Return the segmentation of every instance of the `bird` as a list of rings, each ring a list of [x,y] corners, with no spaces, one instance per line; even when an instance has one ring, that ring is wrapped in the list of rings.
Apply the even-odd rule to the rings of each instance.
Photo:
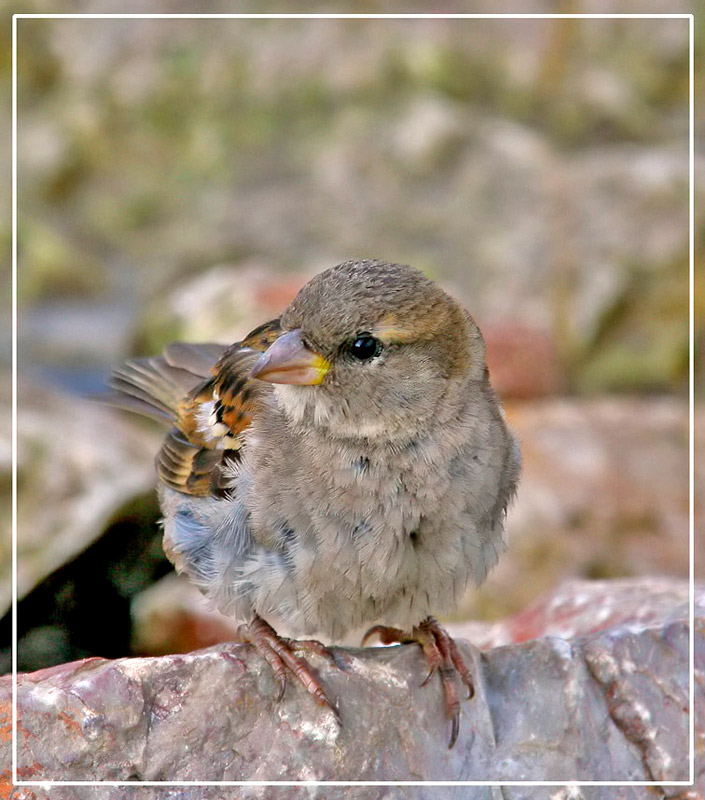
[[[239,621],[238,641],[252,645],[270,663],[283,696],[288,677],[298,680],[320,705],[341,716],[305,656],[312,651],[332,657],[328,645],[367,627],[363,644],[376,636],[382,644],[417,642],[429,667],[423,686],[439,673],[452,748],[458,736],[460,715],[459,685],[473,697],[474,679],[456,644],[436,617],[452,611],[470,584],[481,584],[506,547],[505,516],[517,486],[521,462],[518,445],[489,379],[483,336],[468,311],[431,279],[410,266],[373,259],[349,260],[313,276],[281,314],[232,345],[172,343],[157,357],[127,359],[109,378],[112,403],[161,420],[171,427],[155,460],[164,531],[163,542],[168,559],[202,591],[211,607]],[[301,639],[278,635],[282,626]]]

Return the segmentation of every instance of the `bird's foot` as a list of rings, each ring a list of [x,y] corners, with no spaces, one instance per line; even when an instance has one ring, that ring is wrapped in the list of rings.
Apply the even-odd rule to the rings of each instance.
[[[340,724],[340,718],[338,710],[329,699],[320,681],[304,658],[298,656],[296,652],[311,652],[325,657],[335,664],[333,653],[321,643],[315,640],[293,640],[280,637],[272,627],[258,615],[251,623],[241,625],[238,630],[238,640],[252,645],[265,659],[272,669],[280,687],[278,699],[283,697],[286,687],[288,674],[293,674],[320,706],[328,707]]]
[[[420,686],[425,686],[437,671],[440,676],[447,715],[451,721],[451,732],[449,748],[454,746],[459,732],[460,706],[457,684],[458,676],[468,691],[467,700],[474,696],[474,684],[470,670],[464,661],[457,646],[451,637],[434,617],[428,617],[409,633],[400,629],[378,625],[367,631],[362,640],[363,646],[371,636],[377,635],[381,643],[386,644],[415,642],[421,645],[429,670],[428,674]]]

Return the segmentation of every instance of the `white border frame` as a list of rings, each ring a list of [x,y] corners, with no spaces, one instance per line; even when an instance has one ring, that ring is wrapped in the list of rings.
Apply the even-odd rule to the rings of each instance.
[[[46,789],[56,786],[122,786],[135,788],[142,786],[497,786],[546,786],[567,787],[590,786],[693,786],[695,779],[694,636],[694,14],[452,14],[263,14],[259,13],[239,14],[19,14],[12,15],[12,363],[12,644],[12,776],[13,786],[34,786]],[[583,19],[689,19],[689,369],[689,623],[689,781],[683,781],[499,781],[247,781],[26,781],[17,779],[17,526],[17,196],[17,20],[26,18],[59,19],[378,19],[492,19],[501,18],[524,19],[576,18]]]

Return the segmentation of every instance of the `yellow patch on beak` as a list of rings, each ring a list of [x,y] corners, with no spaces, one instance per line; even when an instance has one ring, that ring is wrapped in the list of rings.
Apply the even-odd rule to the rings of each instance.
[[[254,365],[249,376],[272,383],[296,385],[318,385],[323,381],[331,366],[330,362],[321,355],[310,349],[301,339],[301,330],[297,329],[281,335],[260,357]]]

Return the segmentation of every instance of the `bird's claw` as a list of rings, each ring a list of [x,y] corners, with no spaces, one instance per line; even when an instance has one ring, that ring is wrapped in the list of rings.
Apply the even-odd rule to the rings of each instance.
[[[400,643],[410,643],[416,641],[415,637],[398,628],[390,627],[382,625],[375,625],[366,631],[361,640],[361,646],[365,646],[368,640],[377,634],[381,643],[385,645]]]
[[[318,704],[329,709],[340,725],[341,721],[339,711],[329,699],[324,688],[306,660],[297,655],[295,651],[312,651],[327,658],[335,665],[333,653],[321,643],[314,640],[289,640],[279,636],[273,628],[257,615],[252,622],[238,628],[238,638],[241,642],[251,644],[265,659],[272,669],[279,686],[278,701],[282,701],[286,688],[288,675],[292,673]]]
[[[451,733],[449,743],[449,750],[456,743],[459,732],[460,708],[456,678],[459,678],[468,689],[467,700],[474,696],[474,683],[469,669],[465,663],[455,642],[434,617],[429,617],[412,630],[410,634],[396,628],[377,625],[367,631],[362,641],[363,646],[372,635],[377,635],[383,644],[415,642],[421,645],[429,670],[420,687],[426,686],[437,671],[440,676],[446,711],[451,721]]]

